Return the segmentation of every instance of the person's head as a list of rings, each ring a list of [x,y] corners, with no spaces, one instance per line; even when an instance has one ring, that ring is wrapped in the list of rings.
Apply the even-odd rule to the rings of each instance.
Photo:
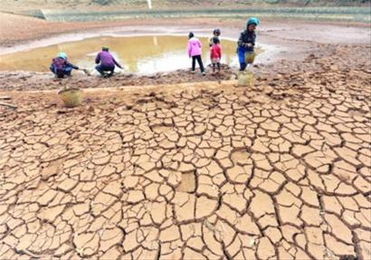
[[[221,32],[220,29],[216,28],[218,29],[214,29],[213,31],[213,35],[218,36],[220,36]]]
[[[213,40],[213,44],[219,44],[220,42],[219,38],[217,37],[213,37],[212,42]]]
[[[67,59],[67,57],[66,53],[62,52],[61,52],[60,53],[59,52],[57,56],[58,58]]]
[[[195,33],[191,32],[188,34],[188,38],[191,39],[193,36],[194,38],[194,34]]]
[[[102,47],[102,51],[104,51],[108,52],[109,50],[109,48],[107,47]]]
[[[252,17],[248,19],[247,22],[247,30],[251,32],[255,31],[256,28],[259,24],[260,23],[258,19],[254,17]]]

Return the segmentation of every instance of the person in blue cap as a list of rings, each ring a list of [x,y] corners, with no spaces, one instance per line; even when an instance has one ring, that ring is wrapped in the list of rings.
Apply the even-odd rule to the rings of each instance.
[[[247,26],[245,31],[241,32],[241,33],[237,43],[238,47],[237,48],[237,52],[240,65],[240,71],[244,71],[247,67],[246,58],[247,55],[251,55],[254,56],[254,49],[256,36],[255,32],[257,24],[258,26],[260,21],[256,18],[252,17],[247,20]]]
[[[50,67],[50,69],[54,74],[57,78],[62,78],[65,76],[71,76],[71,73],[73,69],[79,70],[78,69],[80,68],[68,62],[68,58],[66,54],[64,52],[60,52],[57,56],[58,57],[53,58],[52,63]]]

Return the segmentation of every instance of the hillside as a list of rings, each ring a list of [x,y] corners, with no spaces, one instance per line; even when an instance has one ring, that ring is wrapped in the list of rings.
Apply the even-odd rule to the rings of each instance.
[[[173,1],[169,0],[152,0],[151,3],[154,9],[189,7],[196,7],[200,6],[205,7],[228,7],[233,8],[253,6],[335,6],[369,6],[371,0],[338,0],[334,1],[326,0],[251,0],[247,1],[239,0],[200,0],[202,1],[191,0],[187,1],[183,0],[177,0]],[[0,10],[7,11],[33,9],[37,9],[41,8],[46,9],[62,9],[74,7],[92,9],[96,8],[113,9],[118,7],[132,9],[137,9],[148,8],[147,0],[39,0],[2,0],[2,5],[0,5]]]

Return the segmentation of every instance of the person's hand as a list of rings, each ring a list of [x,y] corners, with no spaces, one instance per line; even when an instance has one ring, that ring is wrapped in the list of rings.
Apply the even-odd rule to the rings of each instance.
[[[254,46],[250,43],[247,43],[246,45],[247,47],[251,47]]]

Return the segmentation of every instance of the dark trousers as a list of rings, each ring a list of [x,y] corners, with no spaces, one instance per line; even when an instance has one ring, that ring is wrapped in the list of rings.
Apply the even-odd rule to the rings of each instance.
[[[114,66],[106,66],[102,65],[98,65],[95,67],[98,72],[103,76],[108,75],[106,74],[111,75],[112,75],[114,71]]]
[[[240,71],[244,71],[246,69],[247,65],[245,62],[241,62],[243,63],[240,63]]]
[[[246,50],[244,48],[240,48],[240,46],[237,50],[237,53],[239,61],[240,67],[240,71],[244,71],[246,69],[247,65],[245,61],[245,54]]]
[[[218,63],[212,63],[213,72],[214,72],[216,67],[218,68],[218,71],[220,71],[220,66],[221,68],[220,62],[216,62]]]
[[[73,68],[69,66],[64,67],[63,70],[59,70],[59,72],[52,64],[50,67],[50,70],[54,73],[56,77],[61,78],[62,78],[66,75],[67,76],[71,76],[71,73]]]
[[[201,55],[195,55],[197,56],[192,56],[192,71],[195,71],[195,63],[197,59],[198,64],[200,68],[201,72],[204,72],[205,69],[204,68],[202,60]]]

